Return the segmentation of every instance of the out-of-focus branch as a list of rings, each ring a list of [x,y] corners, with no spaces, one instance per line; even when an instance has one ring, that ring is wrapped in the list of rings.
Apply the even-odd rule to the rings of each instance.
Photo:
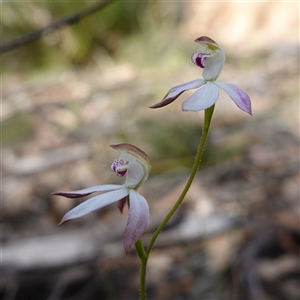
[[[60,28],[69,25],[76,23],[80,21],[84,18],[104,8],[108,5],[112,3],[117,0],[106,0],[108,1],[103,1],[96,4],[78,13],[65,18],[51,24],[41,29],[31,33],[25,36],[23,36],[11,42],[4,44],[0,45],[0,53],[4,53],[28,44],[33,42],[43,36],[47,34],[51,33]]]

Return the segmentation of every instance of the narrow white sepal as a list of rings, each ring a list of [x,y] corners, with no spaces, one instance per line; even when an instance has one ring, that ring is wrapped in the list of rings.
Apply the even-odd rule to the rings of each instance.
[[[60,223],[61,224],[72,219],[78,218],[87,214],[88,214],[93,211],[99,209],[103,207],[119,200],[127,196],[128,196],[129,192],[127,188],[124,186],[119,186],[118,190],[111,191],[91,198],[85,201],[71,210],[67,213],[65,215],[62,219]]]
[[[65,191],[63,190],[52,193],[54,195],[58,195],[70,198],[77,198],[85,196],[95,192],[101,192],[117,190],[124,186],[118,185],[110,184],[108,185],[103,185],[95,186],[79,190],[71,191]]]

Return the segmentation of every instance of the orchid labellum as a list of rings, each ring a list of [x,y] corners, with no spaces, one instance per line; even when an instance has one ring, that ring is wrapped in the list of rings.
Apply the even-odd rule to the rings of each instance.
[[[60,223],[61,224],[73,219],[78,218],[112,203],[118,202],[118,206],[121,212],[127,203],[129,207],[129,213],[123,237],[123,243],[126,254],[130,249],[138,240],[144,232],[147,226],[149,218],[149,207],[146,199],[137,192],[138,187],[146,181],[151,168],[150,160],[146,153],[134,146],[129,144],[120,144],[110,146],[122,153],[120,157],[112,162],[111,169],[119,176],[126,176],[125,184],[121,185],[107,184],[109,185],[101,185],[75,191],[57,191],[52,194],[71,198],[77,198],[89,195],[96,192],[105,192],[105,193],[92,197],[74,208],[64,215]]]

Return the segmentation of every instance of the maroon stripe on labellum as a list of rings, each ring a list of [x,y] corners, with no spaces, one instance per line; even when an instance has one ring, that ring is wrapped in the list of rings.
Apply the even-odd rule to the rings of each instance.
[[[112,162],[111,167],[111,169],[115,172],[117,176],[121,176],[122,177],[126,174],[127,170],[127,167],[126,167],[129,163],[128,161],[126,162],[125,163],[123,159],[116,159]]]
[[[205,68],[205,67],[202,63],[202,57],[197,57],[195,61],[197,66],[202,67],[200,68]]]
[[[122,170],[121,171],[119,170],[115,171],[115,172],[117,175],[118,176],[122,177],[126,174],[127,170],[128,169],[126,169]]]
[[[191,59],[195,65],[197,65],[199,67],[204,69],[205,67],[203,63],[211,54],[209,53],[201,53],[197,54],[193,54],[191,58]]]

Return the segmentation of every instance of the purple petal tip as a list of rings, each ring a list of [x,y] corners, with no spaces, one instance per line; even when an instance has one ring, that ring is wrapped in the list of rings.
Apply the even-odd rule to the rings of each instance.
[[[148,107],[152,109],[159,108],[163,107],[171,103],[177,99],[183,92],[183,90],[181,93],[173,97],[166,97],[169,95],[166,95],[164,99],[161,101],[157,103],[150,106]]]
[[[67,191],[59,191],[51,193],[51,195],[64,196],[62,197],[73,198],[78,198],[90,195],[91,193],[92,195],[92,192],[79,194],[78,193],[74,193]]]
[[[66,220],[62,219],[58,225],[59,226],[66,223],[70,221],[71,220]]]

